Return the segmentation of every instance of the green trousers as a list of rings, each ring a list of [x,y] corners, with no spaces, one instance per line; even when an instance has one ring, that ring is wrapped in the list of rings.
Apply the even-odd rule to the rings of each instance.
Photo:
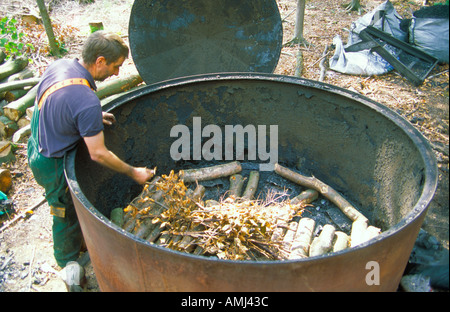
[[[82,235],[79,223],[64,173],[64,158],[48,158],[39,153],[38,125],[39,123],[39,111],[36,104],[31,123],[31,135],[29,139],[27,148],[28,162],[37,183],[45,189],[45,196],[53,216],[53,222],[52,229],[54,248],[54,254],[57,264],[63,268],[70,261],[75,261],[79,257],[82,240]]]

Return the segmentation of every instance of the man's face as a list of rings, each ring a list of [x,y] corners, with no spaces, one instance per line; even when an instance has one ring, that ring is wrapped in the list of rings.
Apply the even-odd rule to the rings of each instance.
[[[120,57],[117,61],[107,64],[106,59],[102,56],[97,59],[95,69],[94,80],[101,81],[102,81],[109,77],[113,75],[117,75],[119,74],[119,70],[123,63],[125,59],[124,57]]]

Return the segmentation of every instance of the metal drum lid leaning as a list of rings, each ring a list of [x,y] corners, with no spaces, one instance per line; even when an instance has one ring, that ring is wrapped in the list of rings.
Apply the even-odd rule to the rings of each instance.
[[[132,56],[138,72],[147,84],[163,81],[174,78],[209,73],[232,72],[259,72],[272,73],[277,65],[282,47],[283,32],[281,18],[276,2],[271,0],[249,0],[245,1],[237,0],[185,0],[181,1],[165,0],[136,0],[132,8],[129,25],[129,37]]]

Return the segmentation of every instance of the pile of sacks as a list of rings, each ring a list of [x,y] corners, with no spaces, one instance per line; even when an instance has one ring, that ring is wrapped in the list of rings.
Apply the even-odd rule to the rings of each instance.
[[[374,10],[352,23],[347,44],[345,46],[339,35],[332,40],[335,47],[335,54],[330,60],[330,69],[339,72],[347,74],[368,76],[377,75],[381,75],[393,70],[393,66],[386,61],[376,53],[369,50],[369,49],[357,52],[346,52],[345,48],[362,41],[358,34],[367,27],[372,26],[398,39],[408,43],[413,46],[438,59],[440,63],[449,63],[449,5],[436,5],[429,7],[425,7],[413,13],[412,19],[403,19],[398,13],[390,1],[386,1]],[[394,55],[395,51],[391,51]]]

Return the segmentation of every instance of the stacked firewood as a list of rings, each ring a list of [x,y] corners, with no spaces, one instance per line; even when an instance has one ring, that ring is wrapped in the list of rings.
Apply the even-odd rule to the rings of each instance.
[[[251,171],[247,179],[241,174],[242,168],[238,161],[227,164],[204,168],[180,171],[177,175],[173,170],[169,175],[158,176],[145,185],[141,193],[125,208],[116,208],[111,213],[111,221],[126,231],[153,244],[196,255],[215,256],[221,259],[234,260],[280,260],[305,258],[343,250],[364,242],[379,234],[381,230],[368,225],[368,219],[330,187],[315,178],[306,177],[277,164],[274,172],[285,178],[307,187],[305,191],[291,199],[286,194],[268,193],[263,200],[254,198],[259,183],[259,171]],[[301,216],[305,208],[311,205],[321,195],[337,205],[353,223],[351,233],[338,232],[333,225],[327,224],[323,227],[318,236],[314,238],[315,220]],[[229,177],[231,187],[222,199],[204,199],[205,189],[201,181]],[[187,188],[190,184],[195,188]]]
[[[38,84],[40,80],[29,66],[29,60],[26,56],[14,57],[6,60],[6,56],[0,49],[0,153],[0,164],[14,161],[15,157],[10,143],[16,144],[26,139],[30,133],[30,122],[34,107],[34,103],[37,92]],[[133,73],[120,78],[112,79],[106,82],[99,84],[96,92],[103,106],[119,95],[137,86],[143,82],[142,78],[136,73]]]
[[[27,131],[26,127],[29,125],[30,121],[25,113],[27,108],[33,104],[39,79],[35,77],[35,73],[30,69],[28,57],[21,56],[4,61],[0,56],[0,135],[2,140],[7,140],[16,134],[14,140],[17,142],[22,136],[26,135]],[[2,153],[0,160],[9,160],[11,153],[10,149],[6,153]]]

